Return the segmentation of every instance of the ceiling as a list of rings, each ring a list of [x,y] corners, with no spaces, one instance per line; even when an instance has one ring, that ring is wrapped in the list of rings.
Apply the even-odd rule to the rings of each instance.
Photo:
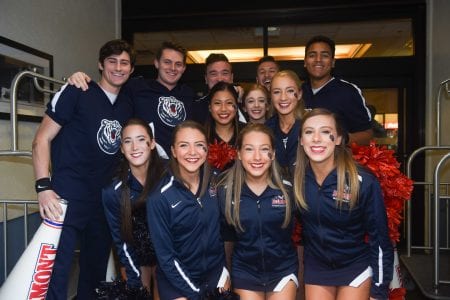
[[[260,48],[263,57],[263,43],[267,42],[270,53],[270,47],[292,47],[303,46],[312,36],[320,34],[328,36],[338,44],[371,44],[362,57],[378,57],[411,56],[417,46],[413,44],[413,37],[421,28],[416,26],[421,23],[421,13],[426,7],[425,0],[367,0],[363,1],[345,0],[325,0],[317,1],[295,0],[281,0],[257,3],[239,0],[227,0],[226,2],[173,0],[169,3],[158,1],[122,0],[122,37],[133,43],[139,54],[138,64],[145,65],[152,64],[155,53],[161,42],[167,40],[179,43],[189,50],[211,50]],[[269,34],[268,40],[263,41],[262,26],[275,27],[275,31]]]
[[[338,44],[371,44],[369,48],[361,57],[413,56],[413,40],[411,19],[405,18],[403,19],[395,19],[368,21],[344,22],[312,24],[298,24],[275,26],[269,33],[268,41],[269,47],[283,47],[304,46],[309,38],[317,34],[325,35],[331,38]],[[233,27],[181,30],[138,32],[133,33],[133,44],[138,53],[138,65],[144,65],[153,64],[154,55],[161,42],[167,40],[179,43],[189,50],[211,50],[253,48],[260,48],[263,57],[263,46],[262,27],[246,26]]]

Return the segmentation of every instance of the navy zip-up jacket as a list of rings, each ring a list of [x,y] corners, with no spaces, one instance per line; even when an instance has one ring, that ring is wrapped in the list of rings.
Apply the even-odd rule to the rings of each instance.
[[[226,188],[219,188],[218,192],[218,196],[221,207],[223,231],[224,239],[234,241],[234,248],[232,258],[232,278],[239,278],[250,279],[263,284],[272,282],[292,273],[297,275],[298,269],[298,264],[297,251],[291,239],[294,218],[293,214],[290,223],[285,229],[281,227],[284,221],[286,201],[281,190],[272,188],[268,186],[264,192],[259,196],[252,192],[245,183],[242,188],[240,200],[240,221],[244,231],[235,230],[231,225],[228,225],[225,219],[225,198]],[[290,201],[294,201],[291,196]],[[295,212],[294,205],[292,211]]]
[[[309,80],[305,81],[302,86],[303,95],[302,96],[305,103],[305,109],[321,108],[325,108],[339,115],[343,124],[345,129],[350,133],[367,130],[371,128],[371,115],[361,91],[356,85],[341,79],[335,78],[331,80],[314,95]]]
[[[131,287],[141,287],[140,272],[140,267],[143,263],[139,260],[139,256],[134,245],[124,242],[121,236],[121,204],[122,182],[116,179],[107,187],[102,190],[102,198],[106,217],[117,252],[120,261],[123,266],[125,266],[127,278],[127,285]],[[129,172],[130,198],[132,202],[136,201],[142,192],[143,188],[137,179]],[[147,255],[151,255],[151,253],[147,253]]]
[[[170,283],[189,299],[200,299],[203,283],[208,280],[208,276],[215,270],[222,271],[225,266],[224,247],[220,235],[220,212],[214,189],[209,188],[201,198],[197,198],[187,187],[168,172],[154,191],[150,196],[147,202],[147,211],[149,226],[160,270],[164,273]]]
[[[278,163],[284,170],[288,170],[290,174],[284,174],[288,180],[292,180],[294,165],[295,167],[296,156],[296,152],[298,147],[300,128],[300,120],[296,120],[294,124],[287,134],[282,131],[279,124],[279,118],[276,114],[264,123],[270,128],[271,128],[275,136],[275,141],[276,159]]]
[[[378,299],[387,299],[388,288],[393,272],[393,248],[388,235],[387,218],[381,190],[379,183],[373,174],[362,168],[358,169],[360,185],[359,198],[356,206],[349,210],[349,203],[343,202],[341,207],[338,207],[333,195],[336,191],[337,185],[337,174],[335,170],[328,175],[320,187],[317,183],[313,171],[309,166],[306,171],[305,184],[305,197],[309,210],[301,210],[302,231],[305,255],[313,256],[331,268],[338,268],[352,264],[366,263],[372,268],[373,274],[372,279],[371,296]],[[367,234],[369,242],[364,242]]]

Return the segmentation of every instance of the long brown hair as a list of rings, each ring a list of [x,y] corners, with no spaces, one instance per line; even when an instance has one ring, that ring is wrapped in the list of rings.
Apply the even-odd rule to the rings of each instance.
[[[133,242],[132,233],[132,214],[133,210],[140,209],[144,206],[148,195],[158,182],[164,169],[164,164],[162,160],[159,156],[156,147],[150,151],[149,163],[145,183],[141,193],[133,204],[130,198],[129,174],[130,166],[128,161],[124,156],[121,162],[117,178],[121,183],[121,196],[120,200],[121,212],[121,234],[124,241],[131,243]],[[124,125],[121,131],[121,135],[128,126],[135,125],[143,126],[152,141],[154,139],[152,131],[147,123],[141,119],[137,118],[130,118]]]
[[[304,122],[312,117],[322,115],[332,117],[335,122],[336,130],[338,136],[342,137],[341,143],[335,147],[334,154],[334,160],[337,171],[337,203],[340,207],[345,194],[350,194],[350,207],[353,208],[357,203],[359,191],[359,182],[358,177],[357,164],[354,160],[350,149],[347,144],[348,142],[348,135],[342,126],[337,116],[328,110],[321,108],[316,108],[304,114],[300,130],[300,139],[302,134]],[[297,152],[296,166],[294,176],[294,192],[296,200],[301,208],[307,209],[307,205],[304,194],[305,184],[305,171],[309,163],[309,160],[302,146],[299,144]],[[346,184],[351,190],[346,190]]]
[[[246,172],[240,160],[237,158],[234,164],[225,174],[219,183],[219,185],[226,187],[225,210],[226,221],[240,231],[245,231],[240,222],[240,198],[243,184],[244,184],[246,176]],[[289,225],[291,218],[292,206],[289,195],[284,186],[276,159],[273,159],[269,170],[268,183],[271,188],[277,189],[281,190],[286,202],[285,218],[281,228],[284,228]],[[241,151],[244,138],[249,132],[260,132],[265,134],[269,137],[272,150],[275,146],[275,138],[270,128],[263,124],[257,123],[249,123],[241,130],[237,138],[237,151]],[[232,204],[232,203],[234,203],[234,209]]]
[[[197,122],[191,120],[187,120],[181,123],[180,123],[175,127],[173,131],[172,136],[171,146],[174,147],[178,132],[182,129],[187,128],[198,130],[205,138],[205,142],[208,143],[207,135],[203,126]],[[210,176],[210,168],[207,159],[204,164],[202,170],[203,176],[201,179],[201,186],[200,197],[203,195],[208,187]],[[171,155],[169,162],[169,168],[174,177],[179,181],[182,182],[189,187],[189,183],[184,180],[181,176],[179,169],[179,165],[177,160]]]

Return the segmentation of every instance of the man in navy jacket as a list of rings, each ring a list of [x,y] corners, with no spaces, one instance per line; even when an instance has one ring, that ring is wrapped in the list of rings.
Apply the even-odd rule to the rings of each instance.
[[[365,100],[359,88],[355,85],[344,80],[333,77],[331,74],[335,64],[335,42],[324,36],[315,36],[306,43],[304,65],[308,73],[309,79],[302,85],[303,97],[306,109],[321,108],[325,108],[335,113],[340,117],[342,122],[350,137],[350,143],[355,142],[362,145],[368,144],[373,136],[370,111],[366,105]]]

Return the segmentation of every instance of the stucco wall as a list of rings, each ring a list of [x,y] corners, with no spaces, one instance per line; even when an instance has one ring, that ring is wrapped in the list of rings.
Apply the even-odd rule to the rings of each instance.
[[[120,0],[69,0],[65,1],[49,0],[30,1],[26,0],[1,0],[0,5],[0,35],[7,38],[52,55],[54,60],[54,77],[59,79],[72,73],[77,70],[84,70],[90,74],[94,75],[98,74],[97,65],[98,50],[105,41],[121,36],[120,21],[121,17],[120,10],[121,4]],[[34,180],[30,158],[14,157],[0,157],[0,199],[37,199],[34,190]],[[33,137],[39,123],[27,122],[19,122],[19,150],[30,150]],[[0,150],[9,150],[11,146],[10,141],[10,124],[8,120],[0,120]]]

